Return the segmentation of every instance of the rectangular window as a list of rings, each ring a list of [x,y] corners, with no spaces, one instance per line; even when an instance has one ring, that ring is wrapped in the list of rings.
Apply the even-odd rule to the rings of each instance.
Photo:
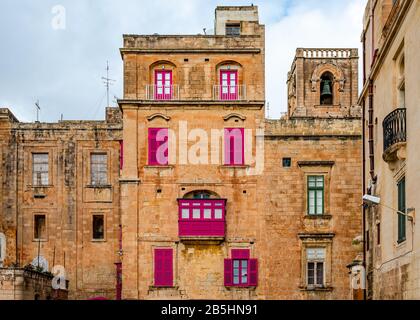
[[[283,158],[282,161],[283,167],[286,168],[290,168],[292,164],[291,158]]]
[[[238,71],[236,70],[221,70],[220,73],[220,99],[226,101],[234,100],[238,100]]]
[[[168,137],[169,133],[167,128],[149,128],[148,135],[148,141],[149,165],[156,166],[168,165]]]
[[[307,249],[307,283],[308,287],[324,287],[324,276],[325,270],[324,272],[325,262],[325,249],[314,249],[310,248],[312,249]]]
[[[307,188],[308,190],[308,197],[307,201],[308,205],[308,215],[320,215],[324,214],[324,176],[308,176]]]
[[[38,153],[32,155],[33,165],[33,185],[36,186],[47,186],[49,183],[49,154],[47,153]]]
[[[240,287],[257,286],[258,274],[258,263],[257,259],[250,259],[250,251],[247,249],[236,249],[231,252],[232,259],[225,259],[225,286],[236,286]]]
[[[226,25],[226,35],[229,36],[240,36],[241,27],[240,23],[229,23],[227,24]]]
[[[154,249],[154,280],[155,286],[160,287],[173,287],[173,249]]]
[[[107,154],[91,154],[91,184],[94,185],[106,185],[108,182],[108,158]]]
[[[38,214],[34,216],[34,239],[37,240],[45,240],[46,238],[46,216],[42,214]]]
[[[155,73],[155,99],[158,100],[172,100],[172,71],[170,70],[156,70]]]
[[[398,184],[398,211],[404,213],[406,213],[406,199],[405,180],[405,176]],[[398,243],[403,243],[406,239],[406,216],[401,214],[398,214]]]
[[[225,148],[225,165],[245,165],[244,144],[244,128],[225,128],[224,140]]]
[[[93,240],[104,240],[105,238],[105,230],[104,219],[104,215],[93,215],[92,220],[92,226],[93,230],[92,235]]]

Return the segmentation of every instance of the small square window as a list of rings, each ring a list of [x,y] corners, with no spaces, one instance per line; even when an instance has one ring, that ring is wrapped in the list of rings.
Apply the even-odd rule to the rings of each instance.
[[[37,240],[45,240],[46,238],[46,216],[44,215],[38,214],[34,216],[34,239]]]
[[[211,209],[204,209],[204,219],[211,219]]]
[[[200,219],[201,215],[201,210],[199,209],[193,209],[193,219]]]
[[[190,210],[188,209],[182,209],[182,219],[189,219],[190,217]]]
[[[223,217],[223,213],[222,209],[215,209],[215,219],[222,219]]]
[[[229,36],[240,36],[241,27],[240,23],[228,23],[230,24],[226,24],[226,35]]]
[[[291,167],[292,163],[292,162],[291,158],[283,158],[282,161],[283,167],[287,168]]]
[[[104,240],[104,234],[105,236],[104,227],[104,215],[93,215],[92,223],[93,229],[93,240]]]

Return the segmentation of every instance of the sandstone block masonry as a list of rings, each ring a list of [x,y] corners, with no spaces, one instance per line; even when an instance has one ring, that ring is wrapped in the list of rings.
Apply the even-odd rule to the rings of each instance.
[[[57,124],[26,124],[18,122],[8,110],[1,110],[0,122],[2,171],[1,180],[1,233],[6,234],[7,250],[5,263],[29,263],[37,254],[38,230],[34,230],[35,216],[44,214],[46,230],[41,240],[41,254],[52,264],[65,264],[70,282],[70,298],[84,298],[100,294],[113,299],[118,291],[115,262],[122,262],[122,299],[346,299],[352,296],[347,266],[358,258],[359,248],[352,246],[352,240],[360,234],[361,146],[360,110],[357,106],[357,49],[298,49],[288,80],[288,115],[279,120],[265,120],[265,28],[258,20],[258,7],[217,7],[214,35],[125,35],[121,53],[124,65],[124,98],[119,101],[119,110],[107,109],[107,119],[100,122],[61,122]],[[240,154],[241,149],[227,148],[225,132],[233,129],[244,132],[243,161],[232,163],[227,161],[227,149]],[[152,134],[158,128],[175,134],[168,136],[168,162],[156,164],[157,141]],[[49,160],[38,177],[49,181],[41,188],[33,185],[33,154],[47,153]],[[211,136],[213,129],[222,133],[218,143],[197,148],[198,136]],[[190,155],[213,155],[216,162],[190,162]],[[105,217],[103,237],[98,241],[97,215]],[[92,169],[107,182],[92,185]],[[191,203],[191,210],[181,207],[181,203]],[[122,251],[118,251],[120,230]]]

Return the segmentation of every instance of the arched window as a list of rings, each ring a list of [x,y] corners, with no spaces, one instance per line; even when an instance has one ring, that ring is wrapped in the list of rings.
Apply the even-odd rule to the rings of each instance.
[[[333,103],[333,79],[334,79],[333,75],[329,72],[325,72],[321,77],[320,86],[320,104],[323,105],[332,105]]]
[[[199,191],[195,191],[188,193],[184,196],[184,199],[220,199],[219,195],[213,192],[205,190],[201,190]]]

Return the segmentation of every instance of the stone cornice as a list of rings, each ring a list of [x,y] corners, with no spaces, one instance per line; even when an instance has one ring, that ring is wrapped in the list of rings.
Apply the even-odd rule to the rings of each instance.
[[[261,49],[255,48],[187,48],[165,49],[153,49],[131,48],[120,48],[120,52],[123,57],[125,53],[126,54],[132,53],[141,54],[175,54],[179,53],[180,54],[184,53],[199,54],[207,53],[212,54],[222,53],[223,54],[257,54],[261,53]]]

